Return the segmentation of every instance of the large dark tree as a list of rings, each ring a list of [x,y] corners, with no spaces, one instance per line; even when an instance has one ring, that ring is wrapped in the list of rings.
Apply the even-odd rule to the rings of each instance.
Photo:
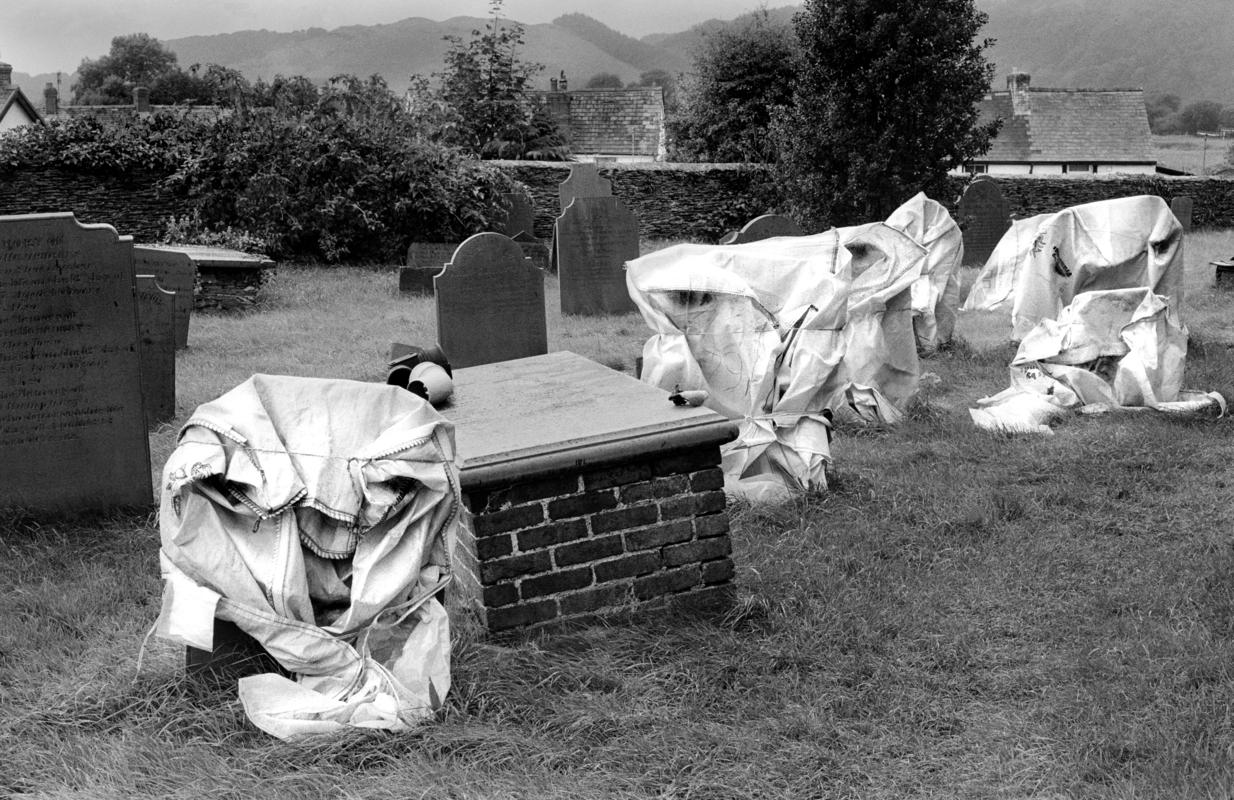
[[[77,71],[78,79],[74,85],[74,103],[91,105],[126,105],[133,102],[133,87],[143,86],[150,90],[150,101],[157,104],[210,103],[214,101],[213,87],[205,78],[198,75],[195,67],[186,72],[177,65],[177,56],[158,40],[144,32],[114,37],[108,54],[96,59],[83,59]]]
[[[790,101],[797,69],[797,45],[791,28],[772,19],[765,10],[739,19],[730,25],[708,34],[694,53],[693,71],[683,82],[677,95],[678,109],[668,123],[673,157],[681,160],[727,162],[772,161],[776,156],[769,134],[769,126],[774,109]]]
[[[977,103],[989,87],[993,68],[983,55],[993,40],[978,38],[987,16],[975,8],[974,0],[808,0],[794,19],[801,50],[801,66],[791,107],[776,120],[775,130],[780,156],[776,171],[793,213],[811,228],[883,220],[900,203],[918,191],[938,192],[948,171],[986,151],[998,124],[978,125]]]

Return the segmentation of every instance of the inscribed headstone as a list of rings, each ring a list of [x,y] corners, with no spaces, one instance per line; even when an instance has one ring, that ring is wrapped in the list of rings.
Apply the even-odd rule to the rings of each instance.
[[[120,237],[110,225],[80,225],[70,213],[0,217],[0,453],[0,504],[63,511],[150,504],[152,497],[149,449],[142,401],[131,237]]]
[[[770,214],[760,216],[750,221],[740,230],[736,234],[732,241],[722,243],[729,244],[741,244],[781,236],[803,236],[804,232],[799,225],[789,218],[781,215]]]
[[[971,182],[961,197],[956,220],[962,230],[964,254],[963,265],[983,265],[986,261],[1003,235],[1011,226],[1009,206],[994,180],[984,179]]]
[[[508,237],[495,233],[481,233],[471,237],[461,244],[444,272],[434,278],[438,342],[455,368],[485,364],[547,353],[547,336],[543,273],[525,259],[521,247]]]
[[[534,210],[531,198],[525,193],[519,192],[501,194],[504,217],[498,220],[498,224],[494,227],[494,231],[515,239],[523,233],[534,237]]]
[[[431,294],[433,290],[433,279],[451,259],[460,243],[422,242],[413,242],[408,248],[407,265],[399,269],[399,293],[416,293]]]
[[[175,348],[181,349],[187,346],[194,299],[196,268],[192,258],[186,253],[138,245],[134,249],[135,270],[139,274],[154,275],[161,287],[175,293]]]
[[[628,293],[625,276],[625,263],[639,256],[638,222],[635,216],[617,197],[577,198],[555,222],[555,239],[562,313],[588,315],[622,314],[634,311],[635,306]]]
[[[559,185],[559,207],[562,214],[576,198],[611,197],[612,193],[610,181],[601,177],[595,164],[589,163],[577,163],[572,166],[568,179]]]
[[[1184,233],[1189,233],[1192,229],[1192,217],[1194,202],[1192,197],[1188,196],[1176,196],[1170,200],[1170,206],[1171,210],[1182,226]]]
[[[136,275],[136,297],[138,312],[142,394],[147,426],[152,428],[175,417],[175,309],[177,294],[161,287],[154,275]]]

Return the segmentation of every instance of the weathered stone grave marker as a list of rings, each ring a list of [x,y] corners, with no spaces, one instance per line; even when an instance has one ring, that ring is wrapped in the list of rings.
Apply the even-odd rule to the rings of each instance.
[[[409,246],[406,266],[399,268],[399,292],[406,294],[431,294],[433,290],[433,280],[451,259],[459,243],[435,243],[414,242]]]
[[[493,363],[547,352],[547,339],[543,273],[526,259],[520,246],[508,237],[495,233],[480,233],[462,243],[443,272],[434,279],[437,321],[437,340],[455,368]]]
[[[521,246],[525,257],[531,261],[537,267],[546,271],[550,269],[550,251],[547,245],[524,232],[511,238]]]
[[[275,271],[275,262],[268,257],[223,247],[204,245],[179,245],[158,244],[143,246],[148,250],[186,254],[196,269],[195,291],[193,301],[195,310],[245,311],[252,308],[258,303],[263,288]]]
[[[0,453],[0,506],[13,505],[43,510],[68,511],[152,503],[149,448],[142,402],[132,237],[120,237],[110,225],[80,225],[70,213],[0,217]]]
[[[797,223],[785,216],[773,214],[767,214],[755,218],[742,227],[733,237],[731,241],[722,241],[723,244],[741,244],[781,236],[802,236],[806,234]]]
[[[636,308],[627,291],[624,263],[639,256],[638,222],[635,216],[617,197],[576,198],[555,223],[555,238],[562,313],[594,316],[634,312]]]
[[[534,238],[534,209],[531,199],[526,193],[520,192],[502,193],[502,201],[504,216],[494,228],[494,232],[501,233],[511,238],[516,238],[521,234],[525,234]]]
[[[612,197],[611,181],[600,177],[596,164],[588,163],[579,163],[573,165],[567,180],[559,184],[559,209],[563,213],[576,198]]]
[[[134,250],[135,269],[138,274],[154,276],[162,288],[175,293],[174,311],[175,325],[175,348],[181,349],[187,346],[194,299],[196,268],[192,259],[187,253],[164,250],[149,246],[135,245]]]
[[[1180,195],[1171,199],[1170,206],[1172,212],[1181,224],[1184,233],[1190,233],[1192,229],[1192,217],[1194,202],[1193,197]]]
[[[1011,226],[1009,206],[997,184],[991,179],[978,179],[969,184],[961,198],[958,209],[957,221],[962,230],[964,252],[963,265],[980,265],[984,264],[1004,234]]]
[[[136,292],[142,393],[147,425],[150,429],[175,417],[175,309],[176,293],[162,288],[154,275],[140,275],[136,275]]]

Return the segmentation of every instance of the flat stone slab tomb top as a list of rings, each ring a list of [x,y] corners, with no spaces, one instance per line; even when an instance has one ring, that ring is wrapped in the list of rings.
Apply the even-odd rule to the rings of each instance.
[[[455,554],[457,598],[476,611],[490,631],[535,626],[661,601],[676,594],[689,602],[722,595],[733,573],[718,446],[736,436],[736,424],[709,409],[674,406],[664,391],[567,351],[455,370],[454,404],[440,410],[455,425],[462,489],[474,518],[472,528],[461,532]]]
[[[268,257],[220,247],[196,245],[147,244],[141,246],[147,250],[185,254],[193,261],[197,272],[197,287],[194,299],[194,309],[218,308],[224,310],[242,310],[254,304],[266,279],[277,265]]]

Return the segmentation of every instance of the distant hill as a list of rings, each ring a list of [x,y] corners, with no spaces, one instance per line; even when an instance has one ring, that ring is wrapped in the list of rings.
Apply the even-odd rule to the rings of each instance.
[[[1007,73],[1016,67],[1031,74],[1034,87],[1112,88],[1143,87],[1146,91],[1178,94],[1185,103],[1207,98],[1234,108],[1234,0],[1188,0],[1169,4],[1160,0],[976,0],[991,17],[984,33],[998,40],[990,54],[996,65],[994,88],[1004,88]],[[402,91],[413,74],[427,75],[441,70],[447,35],[466,37],[489,20],[460,16],[440,22],[413,17],[390,24],[281,32],[263,30],[166,40],[182,65],[217,63],[238,69],[249,79],[301,74],[319,82],[341,73],[360,75],[381,74],[394,89]],[[565,14],[549,24],[527,25],[523,59],[546,65],[537,82],[540,89],[563,71],[577,88],[595,74],[609,71],[629,83],[648,70],[689,71],[691,50],[702,36],[731,22],[712,19],[684,31],[653,34],[636,40],[582,14]],[[14,78],[32,100],[41,105],[43,85],[56,75],[27,75],[15,71]],[[767,11],[776,20],[790,21],[798,6],[781,6]],[[71,75],[64,73],[62,96],[70,96]]]

